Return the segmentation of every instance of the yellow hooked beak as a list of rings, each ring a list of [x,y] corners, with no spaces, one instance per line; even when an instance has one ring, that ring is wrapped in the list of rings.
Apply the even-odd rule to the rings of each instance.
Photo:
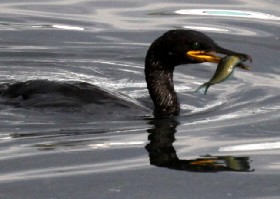
[[[216,55],[211,52],[209,52],[198,50],[191,50],[186,53],[187,57],[191,58],[199,62],[208,62],[219,63],[219,62],[221,59],[222,58]]]

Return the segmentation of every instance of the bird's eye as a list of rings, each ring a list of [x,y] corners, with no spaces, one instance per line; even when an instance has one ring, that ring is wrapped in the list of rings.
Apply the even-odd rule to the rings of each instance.
[[[173,56],[175,54],[171,51],[169,51],[168,54],[169,56]]]
[[[194,50],[196,50],[200,49],[200,43],[196,42],[192,44],[194,45],[192,46]]]

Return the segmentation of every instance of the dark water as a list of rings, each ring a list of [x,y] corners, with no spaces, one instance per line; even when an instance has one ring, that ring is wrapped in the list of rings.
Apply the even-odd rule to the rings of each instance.
[[[280,6],[278,1],[262,1],[258,0],[230,1],[187,1],[131,1],[51,0],[44,2],[2,0],[0,4],[0,79],[1,83],[38,79],[44,79],[64,81],[83,81],[97,85],[126,99],[140,108],[132,111],[125,109],[103,112],[102,106],[96,109],[90,106],[79,109],[50,109],[18,108],[0,104],[0,199],[38,198],[42,199],[79,198],[239,198],[275,199],[280,197],[280,169],[280,123],[280,88],[279,28],[280,20],[279,12]],[[147,48],[154,39],[166,31],[175,28],[189,28],[203,31],[224,47],[249,54],[253,57],[252,70],[248,72],[236,69],[233,77],[224,83],[211,87],[206,96],[194,92],[200,85],[211,77],[215,69],[215,65],[205,64],[177,67],[175,75],[175,84],[181,103],[182,115],[176,120],[158,121],[152,120],[152,110],[143,74],[143,63]]]

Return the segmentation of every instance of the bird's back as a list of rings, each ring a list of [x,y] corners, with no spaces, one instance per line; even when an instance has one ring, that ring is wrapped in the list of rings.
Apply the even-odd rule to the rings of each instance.
[[[8,104],[23,107],[56,107],[60,106],[65,107],[77,107],[89,104],[94,104],[101,105],[108,104],[121,107],[131,107],[132,103],[128,102],[109,92],[91,84],[83,82],[65,82],[42,80],[29,80],[31,81],[12,83],[14,84],[2,84],[0,87],[0,91],[1,95],[5,100],[6,104]]]

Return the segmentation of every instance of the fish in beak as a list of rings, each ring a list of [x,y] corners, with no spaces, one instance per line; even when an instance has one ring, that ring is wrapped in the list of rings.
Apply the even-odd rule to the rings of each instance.
[[[251,56],[247,55],[248,54],[239,53],[229,50],[223,48],[218,46],[216,46],[215,50],[210,51],[198,50],[191,50],[186,53],[186,56],[189,58],[201,63],[202,62],[207,62],[218,63],[221,61],[222,57],[217,55],[218,54],[231,55],[239,57],[239,58],[243,61],[236,66],[238,67],[246,70],[250,70],[250,67],[242,63],[248,60],[248,61],[252,62],[252,60]]]

